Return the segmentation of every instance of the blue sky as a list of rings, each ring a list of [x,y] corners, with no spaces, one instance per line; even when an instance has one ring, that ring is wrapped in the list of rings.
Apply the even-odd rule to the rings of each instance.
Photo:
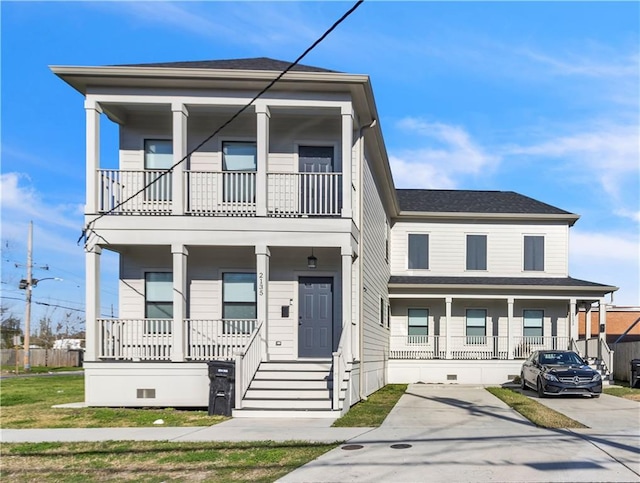
[[[620,286],[614,300],[617,305],[640,305],[639,263],[640,185],[640,4],[636,2],[469,2],[378,2],[368,1],[302,62],[339,71],[370,74],[396,187],[513,190],[581,215],[571,234],[570,273],[573,277]],[[76,243],[81,232],[84,197],[84,113],[82,96],[51,73],[48,65],[100,65],[263,56],[292,61],[352,4],[339,2],[232,2],[4,2],[0,3],[1,26],[2,282],[3,305],[21,318],[24,308],[18,283],[25,275],[27,225],[34,220],[34,278],[59,277],[64,281],[43,281],[34,291],[34,320],[46,314],[56,319],[66,313],[84,315],[84,253]],[[102,300],[102,313],[109,316],[116,299],[115,286],[109,282]],[[117,259],[102,256],[104,275],[112,281],[117,273]],[[116,128],[103,120],[103,144],[116,145]],[[115,155],[113,149],[103,148],[103,160]]]

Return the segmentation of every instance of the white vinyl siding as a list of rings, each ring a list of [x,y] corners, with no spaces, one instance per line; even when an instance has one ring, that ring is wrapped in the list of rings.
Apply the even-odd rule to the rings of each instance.
[[[466,268],[466,234],[481,232],[487,236],[487,267],[486,276],[535,277],[546,277],[550,276],[563,277],[568,276],[568,250],[569,228],[566,224],[546,224],[535,222],[529,224],[510,222],[497,223],[447,222],[408,222],[402,221],[394,224],[391,230],[391,243],[390,266],[392,275],[419,275],[421,271],[408,268],[409,249],[408,244],[408,234],[429,233],[429,276],[464,276],[469,274]],[[523,239],[524,235],[543,236],[545,240],[544,272],[532,271],[523,272]]]

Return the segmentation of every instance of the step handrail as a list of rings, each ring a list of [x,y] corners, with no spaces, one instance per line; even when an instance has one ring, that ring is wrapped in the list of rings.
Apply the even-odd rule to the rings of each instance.
[[[341,335],[338,346],[337,351],[333,352],[333,397],[332,406],[334,410],[341,410],[340,397],[342,390],[342,384],[347,372],[347,361],[344,353],[351,352],[344,349],[350,347],[351,339],[351,324],[343,326]]]
[[[262,350],[263,346],[259,337],[263,323],[259,322],[244,348],[235,353],[235,367],[236,371],[235,394],[235,409],[241,409],[243,399],[261,363],[263,354]]]

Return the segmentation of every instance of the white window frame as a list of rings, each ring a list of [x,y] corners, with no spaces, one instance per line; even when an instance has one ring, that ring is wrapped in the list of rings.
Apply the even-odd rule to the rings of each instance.
[[[408,270],[412,270],[423,271],[430,270],[431,241],[431,237],[430,233],[412,232],[408,232],[406,236],[407,244],[407,263],[406,265]],[[411,244],[410,240],[412,235],[421,236],[426,237],[427,243],[426,263],[426,267],[422,268],[411,267],[411,249],[410,251]]]
[[[488,253],[489,249],[488,245],[489,239],[488,235],[485,233],[465,233],[465,270],[475,272],[488,271]],[[470,237],[484,237],[485,241],[485,249],[484,258],[485,264],[484,268],[470,268],[469,265],[470,262],[468,254],[469,254],[469,241]]]
[[[538,233],[536,234],[524,234],[522,238],[522,268],[523,272],[544,272],[546,263],[546,235]],[[542,268],[526,268],[527,259],[526,240],[528,238],[542,238]],[[534,257],[534,267],[535,265],[535,254]]]

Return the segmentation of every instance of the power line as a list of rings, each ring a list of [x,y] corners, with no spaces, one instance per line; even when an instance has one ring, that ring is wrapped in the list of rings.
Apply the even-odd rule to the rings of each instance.
[[[293,62],[264,88],[248,103],[241,108],[211,134],[176,163],[156,177],[151,181],[136,192],[110,209],[106,212],[102,213],[87,223],[80,236],[77,242],[79,244],[83,237],[87,242],[87,232],[91,231],[95,234],[91,228],[95,222],[114,211],[147,190],[151,186],[165,176],[173,172],[174,169],[181,164],[193,154],[232,122],[252,105],[258,99],[274,86],[282,77],[294,67],[360,6],[365,0],[357,0],[355,4],[346,12],[328,29],[315,41]]]
[[[87,312],[83,309],[80,309],[61,305],[57,304],[43,302],[37,301],[32,301],[34,304],[57,308],[79,312],[83,314]],[[23,299],[14,297],[2,296],[0,299],[4,300],[5,299],[12,300],[23,301]],[[109,316],[109,314],[102,313],[103,316]]]

